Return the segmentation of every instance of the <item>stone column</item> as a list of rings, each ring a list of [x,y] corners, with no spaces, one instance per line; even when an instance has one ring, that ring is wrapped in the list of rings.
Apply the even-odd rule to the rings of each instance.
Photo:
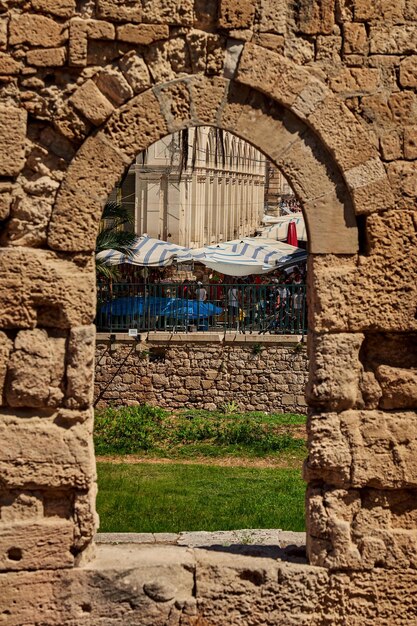
[[[2,276],[0,350],[1,357],[0,392],[2,406],[0,410],[1,528],[0,569],[18,571],[23,570],[68,568],[81,563],[88,550],[97,525],[95,510],[96,481],[94,451],[92,441],[93,415],[92,411],[95,338],[94,316],[95,300],[93,261],[90,253],[60,254],[44,250],[8,248],[0,252],[0,270]]]
[[[307,391],[310,414],[308,422],[309,455],[305,465],[305,477],[308,482],[307,501],[308,554],[311,563],[332,569],[417,568],[417,434],[415,430],[417,397],[417,334],[415,322],[415,295],[411,287],[416,250],[409,248],[407,241],[412,219],[411,213],[387,211],[368,217],[367,236],[370,243],[368,256],[311,255],[309,261],[310,380]],[[402,252],[405,248],[413,258],[403,263]],[[386,244],[389,239],[391,245],[389,253]]]

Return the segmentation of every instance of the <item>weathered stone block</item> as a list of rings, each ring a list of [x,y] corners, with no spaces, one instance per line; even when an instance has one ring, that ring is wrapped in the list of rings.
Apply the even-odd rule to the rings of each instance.
[[[328,67],[332,67],[334,69],[342,66],[342,37],[338,35],[318,35],[316,42],[316,52],[315,57],[319,67],[321,67],[326,73]]]
[[[117,39],[124,42],[133,43],[139,45],[148,45],[156,41],[167,39],[169,35],[169,30],[168,26],[161,25],[141,24],[139,25],[129,24],[117,27]]]
[[[143,12],[142,17],[142,21],[152,24],[166,24],[182,26],[188,26],[192,25],[194,16],[194,0],[142,0]]]
[[[13,352],[8,363],[8,374],[5,395],[7,403],[14,407],[54,407],[59,406],[63,398],[63,382],[65,367],[66,335],[61,333],[48,333],[44,330],[38,328],[33,330],[20,331],[16,338]]]
[[[4,248],[0,253],[0,264],[2,279],[2,290],[0,294],[0,328],[33,328],[37,325],[49,327],[62,328],[90,324],[94,318],[95,313],[94,290],[94,274],[90,256],[65,259],[59,258],[56,254],[42,250]]]
[[[86,408],[92,403],[93,397],[94,360],[95,348],[95,326],[85,326],[71,329],[69,338],[66,377],[67,382],[65,404],[71,408]]]
[[[368,68],[345,68],[336,75],[331,78],[330,82],[330,86],[333,91],[337,93],[341,93],[349,97],[357,95],[361,95],[375,93],[380,87],[380,73],[378,69]]]
[[[417,54],[404,58],[400,65],[400,73],[399,77],[401,86],[407,88],[417,88]]]
[[[72,522],[65,520],[58,521],[50,519],[37,522],[16,522],[10,525],[0,525],[0,571],[32,570],[39,569],[57,569],[73,566],[74,558],[70,550],[73,542],[74,527]]]
[[[382,395],[380,406],[385,409],[413,408],[417,407],[417,370],[394,367],[383,364],[376,369],[376,377],[381,387]]]
[[[96,4],[97,8],[98,16],[105,19],[109,19],[115,21],[140,22],[142,21],[142,2],[139,0],[97,0]]]
[[[33,14],[23,13],[24,14],[12,16],[9,27],[9,44],[12,46],[22,44],[28,44],[32,46],[43,47],[47,48],[60,46],[67,38],[67,31],[61,24],[48,17]]]
[[[417,116],[417,96],[414,92],[407,91],[392,94],[388,100],[388,104],[392,112],[392,117],[394,121],[402,125],[410,123],[410,121],[415,120]]]
[[[193,376],[189,376],[185,378],[185,388],[188,389],[201,389],[201,381],[199,377]]]
[[[49,421],[40,411],[38,417],[33,411],[30,418],[14,417],[7,414],[0,415],[0,432],[3,443],[0,452],[0,468],[3,486],[13,489],[32,488],[34,484],[38,489],[49,488],[74,488],[88,490],[95,478],[94,453],[92,443],[92,418],[87,419],[84,423],[76,423],[70,428],[64,428]]]
[[[410,52],[417,53],[417,27],[413,24],[408,25],[394,26],[383,25],[371,26],[370,31],[370,50],[371,54],[409,54]]]
[[[151,86],[151,79],[148,68],[142,56],[136,53],[136,51],[131,51],[122,58],[119,63],[121,70],[135,93],[139,93],[145,90]]]
[[[3,392],[9,358],[10,353],[13,346],[13,343],[4,332],[0,332],[0,405],[3,405]]]
[[[249,28],[252,26],[255,14],[255,8],[254,3],[250,0],[220,0],[219,20],[218,23],[221,28],[231,29],[232,28]]]
[[[343,26],[343,32],[344,36],[343,41],[343,50],[344,54],[365,54],[368,49],[368,42],[365,24],[353,23],[346,22]]]
[[[417,449],[417,438],[410,433],[410,426],[416,414],[406,412],[386,413],[379,411],[346,411],[339,415],[327,414],[320,416],[312,416],[309,421],[309,455],[305,468],[305,474],[308,480],[322,480],[327,483],[341,487],[371,487],[379,489],[400,489],[417,487],[417,464],[415,460]]]
[[[13,106],[0,105],[0,176],[15,176],[20,172],[24,164],[24,154],[26,134],[27,113],[23,110]]]
[[[30,491],[7,491],[0,494],[0,518],[2,523],[6,524],[10,524],[18,522],[38,520],[44,518],[44,504],[42,495],[34,493]]]
[[[226,93],[228,86],[228,81],[221,78],[210,78],[200,77],[190,84],[191,100],[192,98],[195,119],[201,123],[210,124],[215,124],[218,118]]]
[[[327,34],[331,34],[333,29],[334,23],[335,0],[302,0],[298,5],[298,23],[300,31],[307,34],[316,34],[320,33]]]
[[[126,105],[119,110],[117,116],[113,116],[103,132],[103,137],[108,141],[110,140],[115,147],[122,153],[126,155],[126,162],[130,164],[137,153],[138,153],[168,133],[167,124],[162,114],[158,100],[152,90],[139,95]]]
[[[380,146],[382,154],[384,160],[390,161],[394,160],[401,159],[403,155],[402,148],[402,143],[400,134],[395,130],[390,130],[383,134],[380,139]]]
[[[393,210],[379,215],[373,215],[367,218],[367,227],[369,247],[369,255],[358,260],[353,257],[322,257],[310,255],[308,277],[310,288],[309,328],[313,330],[360,332],[367,329],[392,330],[411,330],[417,328],[415,316],[416,286],[413,272],[414,260],[404,264],[404,255],[415,256],[412,213]]]
[[[307,550],[311,564],[323,566],[332,569],[362,569],[385,568],[398,569],[415,568],[417,561],[417,534],[413,527],[416,511],[414,504],[407,509],[404,504],[411,494],[404,491],[358,490],[344,490],[326,486],[322,488],[310,488],[307,495],[309,536],[308,535]]]
[[[168,128],[170,133],[175,132],[186,126],[192,126],[191,96],[187,82],[176,82],[156,90],[161,110],[164,114]]]
[[[241,83],[262,91],[268,91],[278,102],[287,106],[292,104],[296,99],[298,95],[308,83],[310,79],[309,75],[303,72],[294,64],[279,55],[259,46],[247,43],[244,47],[240,58],[236,80]]]
[[[69,52],[69,65],[83,67],[87,65],[88,59],[88,40],[113,40],[115,37],[115,28],[113,24],[104,21],[88,19],[75,18],[70,21]]]
[[[413,198],[417,197],[417,172],[414,163],[405,161],[397,161],[388,164],[388,175],[393,187],[399,195],[405,195]]]
[[[11,76],[19,74],[22,68],[21,62],[13,58],[11,55],[4,52],[0,52],[0,75]]]
[[[63,47],[58,48],[54,48],[41,50],[34,50],[28,51],[26,57],[28,65],[33,65],[36,67],[56,67],[65,65],[66,61],[67,53],[67,49]]]
[[[76,0],[31,0],[32,7],[38,11],[47,13],[58,16],[58,17],[67,18],[71,17],[75,12],[76,8]]]
[[[285,2],[277,2],[274,0],[261,0],[259,5],[260,21],[260,32],[286,34],[287,32],[287,25],[289,9]]]
[[[7,15],[4,17],[0,17],[0,50],[4,50],[7,48],[8,36],[8,23],[9,19]]]
[[[417,159],[417,126],[406,126],[404,130],[404,157],[407,159]]]
[[[337,151],[338,162],[344,168],[348,169],[376,157],[376,152],[371,143],[366,133],[362,128],[358,128],[350,114],[347,114],[342,103],[330,97],[322,101],[308,118],[309,122],[325,143],[332,146],[332,151]],[[334,132],[337,125],[337,133]]]
[[[114,108],[110,101],[105,97],[96,85],[93,80],[89,79],[80,87],[70,99],[70,102],[94,125],[98,126],[104,122],[111,114]]]
[[[133,97],[133,90],[121,72],[114,70],[105,70],[100,72],[95,81],[97,86],[100,90],[114,105],[119,106],[132,97]]]
[[[11,185],[7,183],[4,184],[0,183],[0,219],[1,221],[5,220],[9,216],[12,199],[11,193],[12,189]]]
[[[309,339],[309,355],[310,377],[306,392],[309,403],[318,406],[323,406],[327,409],[339,411],[354,407],[360,398],[359,385],[362,367],[359,357],[359,352],[364,338],[364,334],[355,334],[342,333],[338,334],[311,335]]]

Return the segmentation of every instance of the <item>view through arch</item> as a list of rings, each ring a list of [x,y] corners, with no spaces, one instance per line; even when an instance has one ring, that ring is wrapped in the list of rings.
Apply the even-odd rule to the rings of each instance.
[[[245,11],[235,11],[228,2],[213,3],[205,12],[187,2],[175,3],[169,17],[159,2],[143,3],[143,13],[125,3],[70,3],[61,8],[43,0],[30,4],[14,3],[2,13],[1,45],[6,77],[1,108],[1,190],[3,225],[2,343],[4,347],[2,520],[3,568],[13,582],[3,581],[8,597],[19,596],[2,613],[19,623],[32,620],[34,601],[40,618],[63,623],[90,612],[93,622],[102,606],[91,603],[90,583],[101,599],[110,597],[102,561],[92,559],[89,571],[76,566],[90,557],[95,524],[94,456],[91,445],[91,401],[94,300],[93,248],[105,199],[136,154],[167,134],[195,125],[214,125],[247,139],[282,168],[303,204],[312,246],[309,264],[311,350],[309,452],[305,475],[308,481],[308,547],[310,562],[325,568],[274,570],[273,602],[289,577],[315,598],[307,607],[296,597],[297,614],[312,613],[323,604],[339,619],[366,613],[367,622],[398,610],[405,624],[414,618],[415,608],[403,590],[414,583],[415,551],[414,379],[415,361],[415,281],[411,261],[415,254],[413,163],[415,155],[410,117],[414,108],[412,60],[406,37],[413,19],[409,1],[398,7],[331,7],[317,2],[317,11],[308,11],[299,3],[268,13],[268,3],[245,3]],[[253,599],[265,586],[246,561],[243,578],[232,562],[237,581]],[[190,597],[213,585],[200,564],[189,569]],[[140,579],[146,604],[163,597],[174,612],[181,610],[165,587],[162,597],[148,581]],[[236,609],[236,595],[227,592],[227,603],[219,603],[218,623]],[[372,591],[358,608],[356,590],[363,580]],[[325,239],[312,231],[331,211]],[[119,606],[143,606],[129,586],[129,602],[120,601]],[[45,582],[46,608],[42,609],[36,580]],[[355,214],[359,216],[363,245],[358,255]],[[84,588],[83,602],[67,593],[75,585]],[[209,614],[214,605],[200,597],[198,610]],[[404,605],[392,599],[392,588],[405,599]],[[109,574],[112,591],[119,584]],[[387,55],[387,24],[391,34]],[[294,606],[286,595],[285,606]]]
[[[192,127],[163,138],[138,155],[109,197],[97,242],[97,339],[95,389],[96,423],[96,451],[99,463],[99,513],[103,532],[151,532],[224,531],[255,528],[304,530],[302,460],[305,455],[305,388],[308,370],[306,350],[307,319],[306,294],[307,233],[299,202],[281,172],[247,141],[212,127]],[[105,454],[118,454],[109,468],[100,461]],[[172,480],[178,482],[178,488],[168,481],[166,464],[170,460]],[[180,465],[184,457],[193,463],[192,467]],[[122,463],[136,459],[129,467]]]

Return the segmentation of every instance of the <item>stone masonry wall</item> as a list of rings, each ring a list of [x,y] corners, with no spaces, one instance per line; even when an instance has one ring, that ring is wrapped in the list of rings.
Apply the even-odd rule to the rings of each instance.
[[[309,567],[295,573],[296,590],[286,601],[280,623],[300,622],[311,574],[332,581],[325,601],[334,599],[335,624],[416,624],[417,554],[417,437],[416,433],[417,333],[417,3],[411,0],[0,0],[0,398],[0,599],[6,588],[8,601],[0,616],[6,626],[98,624],[245,624],[253,608],[246,588],[274,589],[273,599],[256,614],[256,624],[264,624],[281,589],[270,585],[272,573],[241,568],[230,578],[234,564],[214,564],[209,578],[218,584],[214,595],[200,583],[194,613],[181,596],[166,605],[151,584],[145,599],[125,595],[125,579],[101,561],[84,586],[84,563],[93,558],[96,495],[92,426],[95,284],[93,255],[99,220],[108,194],[139,152],[169,133],[192,126],[212,125],[235,133],[266,154],[290,181],[302,206],[309,234],[308,304],[310,337],[308,401],[309,405],[306,514]],[[323,605],[316,596],[304,623],[325,625],[333,621],[314,607]],[[104,584],[103,598],[119,598],[109,612],[94,594]],[[142,568],[151,582],[162,575],[147,560]],[[406,609],[392,594],[401,588],[411,601]],[[278,574],[279,585],[288,583],[287,574]]]
[[[308,374],[307,347],[296,338],[236,336],[228,337],[228,341],[223,340],[223,335],[207,335],[206,339],[200,334],[159,336],[150,333],[147,341],[123,340],[110,341],[108,335],[98,335],[96,344],[95,379],[95,398],[98,406],[115,405],[131,405],[147,403],[171,409],[190,408],[215,409],[226,403],[234,402],[240,409],[246,411],[289,412],[306,413],[305,390]]]

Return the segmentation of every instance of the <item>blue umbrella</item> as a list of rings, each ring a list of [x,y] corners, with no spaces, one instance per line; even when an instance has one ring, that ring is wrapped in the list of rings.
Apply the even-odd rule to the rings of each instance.
[[[209,302],[204,302],[179,298],[177,299],[170,299],[167,304],[160,313],[163,316],[171,317],[179,319],[199,319],[208,318],[222,313],[223,309]]]
[[[100,311],[101,314],[119,316],[138,316],[146,314],[152,317],[158,316],[162,314],[162,311],[170,300],[169,298],[163,297],[126,296],[115,299],[106,303],[101,306]]]

